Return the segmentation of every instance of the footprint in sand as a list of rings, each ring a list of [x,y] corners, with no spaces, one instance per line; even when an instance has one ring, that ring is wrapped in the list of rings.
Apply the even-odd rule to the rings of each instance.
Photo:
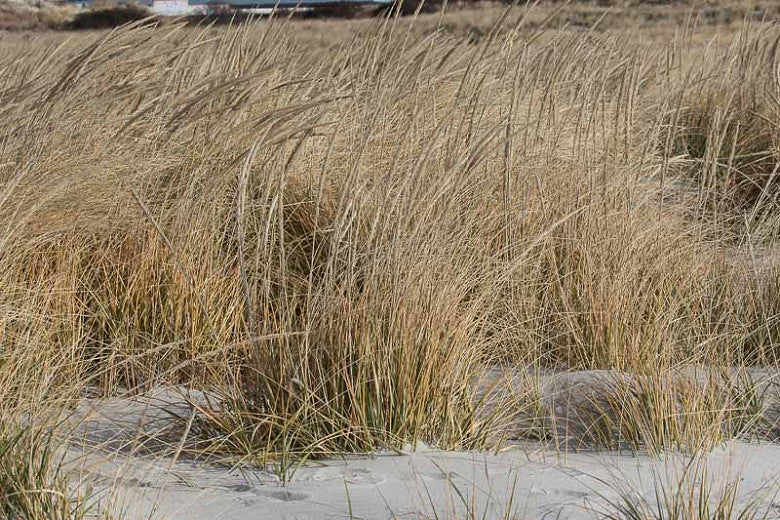
[[[418,475],[424,479],[439,481],[450,481],[458,477],[457,473],[451,472],[450,473],[436,472],[437,473],[423,474]]]
[[[538,485],[531,485],[528,489],[529,494],[538,495],[554,495],[567,497],[579,500],[587,498],[590,496],[589,492],[570,489],[563,489],[549,488]]]
[[[355,469],[348,469],[344,471],[343,476],[347,484],[358,485],[377,485],[386,482],[386,477],[378,475],[367,469],[353,468]]]
[[[266,491],[256,492],[257,494],[278,500],[285,502],[291,502],[305,500],[311,496],[304,493],[295,492],[284,490],[275,490],[273,491]]]
[[[153,484],[150,482],[141,480],[137,478],[133,477],[128,479],[123,479],[123,484],[134,487],[145,488],[153,487]]]
[[[341,468],[337,467],[326,467],[306,468],[306,471],[301,471],[292,478],[297,482],[315,483],[322,482],[326,482],[332,480],[339,480],[342,478],[343,472]]]
[[[142,488],[147,488],[154,487],[152,483],[135,477],[126,478],[119,476],[109,477],[97,472],[92,476],[92,480],[95,485],[111,485],[116,484],[122,486]]]
[[[324,467],[306,471],[305,474],[296,475],[293,480],[299,483],[315,483],[333,481],[346,481],[347,484],[354,485],[376,485],[386,482],[386,478],[378,475],[368,469],[358,468]]]
[[[250,493],[254,495],[270,498],[285,502],[289,502],[305,500],[311,497],[310,495],[303,493],[296,492],[288,490],[272,490],[260,489],[257,487],[247,484],[240,484],[228,487],[232,491],[240,493]],[[245,498],[241,501],[247,501]]]
[[[254,490],[254,487],[248,484],[239,484],[235,485],[229,486],[228,487],[231,491],[240,492],[238,493],[250,492]]]

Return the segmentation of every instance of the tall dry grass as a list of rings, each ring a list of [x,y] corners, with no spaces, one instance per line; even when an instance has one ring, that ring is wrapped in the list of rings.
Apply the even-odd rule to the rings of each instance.
[[[667,46],[629,32],[547,30],[534,10],[508,8],[477,39],[435,30],[439,18],[386,20],[361,26],[354,38],[329,37],[316,47],[286,19],[265,20],[221,29],[131,24],[115,31],[7,45],[0,57],[0,310],[0,402],[6,418],[34,406],[67,406],[88,391],[108,394],[172,383],[212,389],[226,399],[198,428],[216,440],[209,449],[304,456],[389,447],[422,440],[448,447],[484,446],[502,424],[498,414],[482,414],[473,389],[487,365],[551,369],[607,369],[660,378],[688,365],[775,367],[778,351],[777,184],[780,94],[777,24],[747,22],[737,31],[709,41],[683,25]],[[661,420],[684,413],[729,427],[733,414],[712,413],[713,392],[676,394],[658,396]],[[658,447],[686,444],[672,430],[697,435],[694,422],[652,433]],[[635,431],[649,428],[640,416]]]

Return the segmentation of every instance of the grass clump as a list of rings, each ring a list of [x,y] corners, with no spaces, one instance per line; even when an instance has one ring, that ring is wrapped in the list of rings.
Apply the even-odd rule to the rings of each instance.
[[[97,512],[95,500],[90,491],[72,486],[71,479],[57,450],[58,444],[50,429],[31,426],[12,428],[6,423],[0,434],[0,512],[3,518],[34,520],[79,520],[89,518],[110,518]]]
[[[610,486],[617,494],[619,498],[613,499],[602,496],[607,504],[604,508],[598,510],[597,517],[615,520],[705,520],[717,519],[754,520],[770,518],[771,511],[761,508],[761,497],[767,490],[760,491],[751,497],[742,497],[739,491],[741,479],[714,475],[709,470],[706,460],[693,455],[679,471],[664,475],[656,475],[653,481],[653,496],[650,497],[626,483],[617,483]]]
[[[631,375],[624,373],[598,375],[588,389],[574,385],[559,400],[568,400],[566,414],[557,413],[557,431],[569,436],[575,444],[574,448],[586,446],[601,449],[628,449],[635,452],[646,451],[655,456],[668,451],[701,452],[709,450],[731,439],[764,440],[772,438],[772,429],[765,416],[767,383],[760,384],[744,373],[665,373]]]
[[[777,59],[777,42],[771,34],[763,34],[764,27],[756,29],[755,37],[747,37],[748,28],[743,28],[742,45],[750,47],[749,53],[733,47],[707,66],[692,72],[679,93],[679,109],[671,113],[668,122],[673,153],[680,154],[687,159],[687,169],[698,187],[699,203],[715,207],[726,212],[725,218],[736,212],[737,224],[746,212],[749,224],[777,214],[777,166],[780,162],[780,133],[775,122],[780,114],[777,93],[777,79],[771,71]]]

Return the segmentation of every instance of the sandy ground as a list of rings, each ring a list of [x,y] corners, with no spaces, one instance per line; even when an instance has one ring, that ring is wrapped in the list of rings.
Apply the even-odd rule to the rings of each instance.
[[[518,518],[604,518],[600,512],[609,509],[607,501],[617,499],[617,489],[624,487],[637,491],[652,501],[655,495],[655,476],[660,475],[674,486],[687,459],[681,456],[658,459],[603,453],[558,454],[547,451],[515,450],[498,454],[432,451],[310,463],[298,469],[291,482],[283,484],[272,470],[240,470],[181,460],[172,466],[167,459],[123,456],[99,460],[94,455],[87,457],[94,472],[89,480],[97,487],[111,487],[114,491],[114,509],[124,511],[126,518],[212,519],[405,518],[435,518],[434,513],[451,518],[467,518],[470,510],[478,511],[478,518],[503,518],[507,509]],[[739,501],[742,505],[760,495],[769,518],[780,518],[780,499],[775,495],[780,464],[780,446],[736,444],[709,453],[706,465],[716,487],[727,477],[740,478]]]
[[[308,462],[287,476],[277,468],[235,467],[187,459],[188,436],[181,431],[193,409],[189,403],[204,399],[203,393],[193,392],[185,400],[177,390],[159,389],[142,397],[87,400],[75,415],[80,442],[72,444],[67,454],[70,466],[84,468],[82,485],[108,490],[102,498],[126,519],[149,518],[204,520],[208,519],[423,518],[506,518],[543,518],[602,518],[610,500],[617,500],[619,489],[630,490],[653,503],[659,482],[673,491],[689,459],[680,453],[659,458],[607,452],[566,452],[526,441],[500,453],[444,452],[418,446],[416,451]],[[712,451],[703,459],[716,497],[728,481],[738,480],[738,503],[759,499],[768,518],[780,518],[780,443],[751,444],[736,442]],[[578,385],[598,375],[580,374],[574,380]]]

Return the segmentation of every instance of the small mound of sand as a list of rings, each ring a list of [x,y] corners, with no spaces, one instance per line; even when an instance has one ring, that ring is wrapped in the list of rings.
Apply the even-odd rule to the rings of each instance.
[[[629,437],[631,428],[643,427],[652,430],[659,417],[675,421],[675,428],[691,427],[697,413],[702,417],[712,411],[724,410],[724,425],[736,429],[744,422],[752,437],[773,441],[780,440],[780,385],[777,374],[757,369],[744,374],[723,374],[701,367],[659,377],[640,376],[618,371],[594,370],[571,372],[550,372],[536,375],[509,373],[496,369],[490,371],[479,385],[478,397],[483,398],[483,415],[487,416],[499,409],[505,414],[503,430],[497,435],[512,441],[533,439],[550,441],[567,449],[584,449],[627,446],[636,440]]]
[[[159,387],[150,392],[132,397],[116,397],[105,399],[84,399],[69,419],[70,424],[76,425],[71,435],[74,440],[85,445],[112,452],[165,454],[192,447],[196,441],[190,433],[188,426],[197,413],[197,407],[209,406],[209,399],[204,392],[176,387]]]

